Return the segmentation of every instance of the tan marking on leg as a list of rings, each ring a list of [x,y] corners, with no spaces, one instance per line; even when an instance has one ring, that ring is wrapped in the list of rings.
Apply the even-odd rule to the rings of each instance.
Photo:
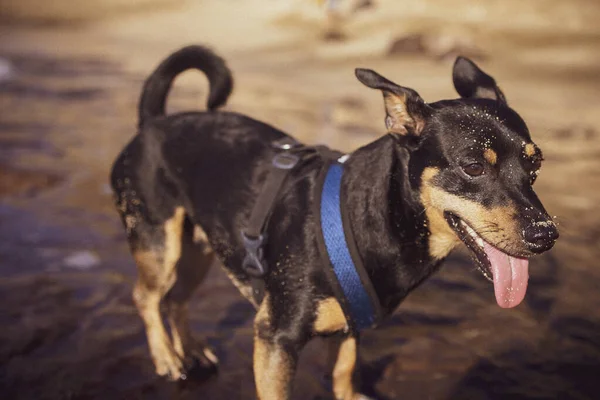
[[[291,386],[291,379],[293,372],[293,362],[285,351],[281,347],[269,343],[255,335],[254,344],[254,363],[253,361],[255,380],[259,400],[285,400],[290,398]]]
[[[318,302],[316,310],[316,318],[313,325],[313,328],[316,333],[334,332],[342,330],[347,330],[348,328],[347,322],[339,302],[335,298],[331,297]]]
[[[143,320],[145,326],[146,334],[151,356],[156,369],[156,373],[161,376],[171,375],[175,379],[179,377],[182,364],[170,342],[159,312],[160,296],[155,292],[150,292],[138,283],[134,289],[134,300],[137,306],[139,313]]]
[[[254,325],[260,324],[264,324],[268,325],[270,322],[270,313],[269,309],[270,303],[270,297],[267,292],[264,297],[263,301],[258,309],[256,316],[255,315]]]
[[[171,305],[168,310],[168,319],[171,330],[172,341],[174,350],[182,360],[185,358],[185,349],[191,339],[191,334],[189,331],[188,323],[189,319],[189,304],[183,304]]]
[[[165,239],[165,248],[164,263],[168,268],[169,274],[173,274],[177,262],[181,256],[183,223],[185,215],[185,210],[181,207],[176,208],[176,209],[173,217],[165,222],[164,226],[166,238]],[[172,284],[168,287],[172,286]]]
[[[151,354],[157,373],[162,376],[169,375],[172,379],[177,379],[181,376],[182,368],[182,363],[169,339],[160,314],[160,301],[172,286],[175,281],[176,271],[176,264],[181,254],[181,235],[183,227],[184,212],[183,208],[177,208],[173,217],[165,222],[164,227],[165,238],[164,248],[155,250],[134,252],[134,256],[138,269],[138,280],[135,286],[133,295],[134,301],[144,322]]]
[[[282,347],[270,342],[264,338],[264,331],[270,329],[270,301],[267,293],[259,308],[254,323],[254,348],[253,367],[256,387],[259,400],[285,400],[290,398],[292,376],[295,369],[295,361],[286,353]]]
[[[189,356],[197,358],[202,363],[202,358],[206,358],[211,364],[218,364],[218,359],[214,353],[208,348],[205,340],[195,340],[192,335],[189,324],[189,302],[181,304],[171,304],[168,309],[168,318],[171,329],[171,333],[174,350],[182,360],[189,360]]]
[[[486,241],[494,245],[503,241],[508,246],[513,245],[517,246],[521,245],[521,237],[516,218],[517,213],[515,205],[487,208],[476,202],[449,193],[433,184],[432,181],[440,170],[431,167],[424,170],[422,177],[421,200],[426,210],[430,234],[429,243],[431,256],[436,259],[444,258],[460,241],[455,232],[451,229],[443,215],[443,211],[449,211],[461,218],[466,223]]]
[[[536,146],[532,143],[527,143],[524,148],[524,152],[527,157],[531,157],[536,154]]]
[[[202,283],[215,259],[214,254],[201,227],[195,225],[193,233],[185,229],[181,241],[181,256],[177,263],[177,279],[165,299],[168,320],[171,328],[171,335],[174,349],[181,359],[189,362],[194,357],[204,365],[219,363],[216,356],[209,350],[204,340],[195,339],[191,332],[189,322],[189,301],[198,286]],[[198,235],[199,231],[204,235]]]
[[[212,253],[212,250],[209,243],[208,238],[205,232],[199,225],[195,225],[194,227],[193,234],[193,243],[200,245],[202,245],[204,250],[203,252],[206,254]]]
[[[487,148],[484,152],[484,157],[492,166],[496,164],[497,162],[497,154],[494,150]]]
[[[167,310],[168,319],[171,330],[171,335],[174,349],[181,359],[189,361],[189,357],[194,357],[200,360],[204,357],[214,364],[218,364],[218,359],[208,347],[205,341],[200,339],[195,339],[192,334],[189,323],[189,302],[187,301],[184,303],[176,303],[170,304]]]
[[[330,357],[335,357],[335,365],[333,371],[333,392],[337,400],[352,400],[359,399],[360,395],[355,392],[353,381],[353,375],[357,359],[357,350],[356,339],[353,337],[348,337],[341,340],[337,340],[330,344]]]

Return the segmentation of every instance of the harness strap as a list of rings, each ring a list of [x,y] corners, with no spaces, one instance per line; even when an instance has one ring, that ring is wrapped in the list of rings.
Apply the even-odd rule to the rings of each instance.
[[[264,230],[274,204],[282,186],[289,173],[300,160],[299,156],[288,151],[301,145],[289,137],[273,143],[274,147],[284,151],[274,156],[264,184],[255,202],[245,229],[240,231],[246,252],[242,267],[251,277],[251,284],[255,301],[258,305],[264,296],[264,275],[269,271],[264,255],[264,247],[267,240],[267,236]]]
[[[326,268],[336,297],[344,312],[351,329],[356,332],[376,325],[381,318],[382,312],[379,300],[363,264],[358,251],[345,205],[341,198],[341,184],[343,172],[343,166],[338,162],[332,162],[324,167],[317,189],[315,206],[319,208],[315,214],[319,220],[320,233],[318,237],[319,246],[323,257],[332,268]]]
[[[316,236],[320,252],[328,265],[325,269],[336,297],[342,308],[351,330],[355,332],[376,325],[381,318],[382,312],[379,300],[358,252],[345,204],[341,199],[341,186],[345,157],[323,146],[307,147],[301,145],[289,137],[273,144],[277,149],[285,150],[274,157],[266,179],[252,210],[247,226],[240,232],[247,252],[241,267],[251,276],[250,282],[256,304],[260,304],[263,300],[265,287],[264,276],[269,270],[264,255],[264,247],[268,237],[264,231],[273,206],[290,171],[296,166],[300,159],[295,150],[303,151],[307,150],[316,151],[325,162],[317,181],[313,213],[315,217],[318,231]]]
[[[288,153],[279,153],[273,158],[271,167],[266,180],[256,201],[245,231],[245,235],[251,238],[256,238],[261,237],[265,222],[269,215],[281,187],[290,170],[296,165],[299,160],[299,156]]]

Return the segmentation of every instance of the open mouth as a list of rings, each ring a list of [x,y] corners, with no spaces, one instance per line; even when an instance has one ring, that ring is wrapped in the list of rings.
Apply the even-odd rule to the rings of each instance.
[[[448,223],[471,252],[478,268],[487,279],[493,282],[496,300],[499,306],[505,308],[511,308],[516,306],[521,303],[526,293],[528,281],[528,259],[512,256],[504,252],[485,241],[478,233],[459,217],[449,212],[445,212],[444,215]]]

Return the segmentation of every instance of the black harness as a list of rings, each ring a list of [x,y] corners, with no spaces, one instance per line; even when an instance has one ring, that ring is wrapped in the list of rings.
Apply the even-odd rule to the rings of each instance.
[[[267,222],[276,199],[288,175],[300,160],[298,150],[305,149],[302,145],[291,138],[285,138],[272,144],[272,146],[281,151],[273,157],[266,180],[256,201],[245,229],[240,232],[246,251],[246,255],[242,263],[243,270],[250,276],[254,299],[256,304],[260,304],[264,296],[264,277],[269,269],[264,256],[264,247],[268,238],[265,230]]]
[[[318,228],[317,239],[322,257],[331,267],[326,269],[336,297],[342,308],[352,330],[356,331],[376,325],[381,317],[381,306],[358,253],[345,207],[340,197],[341,179],[343,169],[340,154],[322,146],[307,147],[289,138],[272,143],[280,152],[274,156],[266,179],[252,210],[247,226],[241,233],[246,253],[241,267],[250,276],[254,299],[257,305],[263,301],[265,287],[264,278],[269,270],[264,254],[264,247],[268,239],[265,229],[270,214],[281,189],[289,173],[302,159],[301,155],[318,153],[325,161],[316,186],[315,201],[315,212]]]

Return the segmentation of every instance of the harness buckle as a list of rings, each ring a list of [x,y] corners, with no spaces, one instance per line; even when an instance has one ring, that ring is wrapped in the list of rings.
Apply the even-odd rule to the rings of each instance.
[[[296,155],[289,153],[280,153],[274,156],[272,161],[272,165],[279,169],[287,170],[291,169],[298,163],[300,158]]]
[[[248,236],[243,230],[241,234],[246,252],[245,258],[242,263],[242,267],[246,273],[255,278],[261,278],[267,273],[267,266],[264,257],[263,247],[266,241],[266,234],[261,234],[259,237],[255,238]]]
[[[251,213],[247,228],[241,231],[241,235],[246,253],[242,263],[242,269],[249,275],[254,278],[262,278],[268,271],[268,267],[264,253],[264,247],[267,241],[267,236],[264,232],[266,223],[277,195],[284,181],[290,170],[296,166],[300,160],[299,156],[291,153],[290,150],[302,145],[290,137],[285,137],[272,143],[272,147],[281,150],[273,157],[271,170],[269,176],[264,184],[262,189]],[[251,231],[251,235],[246,233]]]

